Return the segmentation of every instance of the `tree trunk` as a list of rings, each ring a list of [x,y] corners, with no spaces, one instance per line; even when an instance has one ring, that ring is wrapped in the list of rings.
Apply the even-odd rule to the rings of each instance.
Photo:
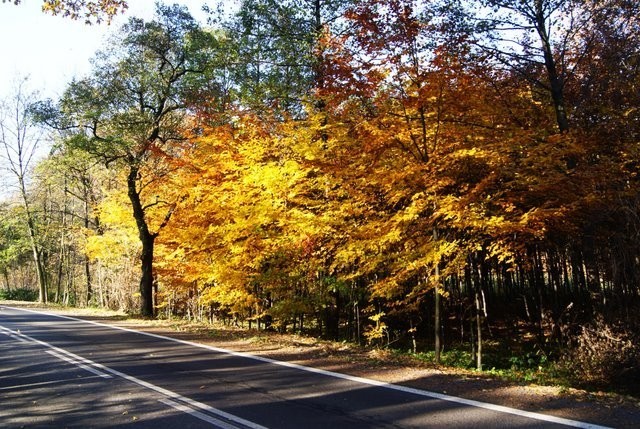
[[[549,36],[546,25],[547,21],[543,7],[543,0],[535,0],[536,16],[536,29],[540,38],[542,45],[545,67],[549,81],[549,86],[557,123],[560,132],[565,132],[569,130],[569,124],[566,111],[563,93],[564,89],[564,85],[558,71],[556,62],[554,58]]]
[[[32,237],[32,252],[34,260],[36,267],[37,279],[39,287],[39,303],[47,303],[47,290],[45,273],[44,268],[42,262],[40,251],[35,241],[35,237]]]
[[[483,312],[481,296],[482,290],[482,280],[480,270],[476,258],[481,260],[482,258],[476,255],[473,261],[473,272],[474,294],[474,298],[476,314],[476,339],[477,343],[476,352],[476,368],[478,371],[482,371],[482,314]]]
[[[26,185],[23,177],[21,175],[18,179],[22,198],[26,216],[31,247],[34,263],[36,267],[36,271],[39,290],[39,303],[47,303],[47,292],[45,272],[42,260],[41,250],[38,245],[37,234],[35,226],[35,221],[32,214],[26,190]]]
[[[65,265],[67,261],[67,255],[65,254],[67,245],[66,243],[67,219],[66,214],[68,210],[67,203],[67,192],[68,192],[66,176],[64,182],[63,205],[61,222],[62,226],[60,235],[58,268],[56,284],[55,302],[60,303],[62,300],[62,285],[65,272]],[[67,277],[69,277],[69,272],[67,272]]]
[[[64,248],[65,245],[64,240],[64,232],[61,236],[60,249],[56,279],[56,288],[54,301],[57,303],[61,303],[62,291],[62,285],[64,274],[64,265],[65,261]]]
[[[441,342],[441,325],[440,304],[440,300],[439,285],[437,285],[435,289],[434,318],[435,350],[435,363],[439,365],[441,361],[441,353],[442,347]]]
[[[141,259],[141,276],[140,283],[141,305],[141,315],[145,317],[154,317],[153,298],[153,262],[154,244],[155,236],[150,234],[144,237],[141,235],[142,248]]]
[[[93,298],[92,280],[91,273],[91,265],[89,255],[88,257],[85,253],[84,258],[84,267],[86,282],[86,305],[89,307]]]
[[[3,268],[2,272],[5,284],[5,288],[7,292],[11,291],[9,276],[8,270],[5,266],[5,268]]]
[[[335,311],[332,320],[333,324],[332,331],[333,340],[338,341],[340,338],[340,318],[342,310],[342,298],[339,290],[337,288],[334,294],[335,302]]]
[[[476,291],[475,295],[476,317],[477,339],[476,364],[476,368],[478,371],[482,371],[482,316],[482,310],[480,302],[480,292]]]
[[[86,283],[86,302],[87,306],[89,306],[93,298],[92,282],[91,271],[91,262],[89,257],[85,252],[84,261],[84,267]],[[89,200],[89,196],[88,185],[85,180],[83,181],[84,187],[84,226],[86,230],[89,230],[90,225],[89,218],[90,211]]]
[[[434,291],[434,324],[435,356],[435,364],[439,365],[441,361],[441,326],[440,303],[440,295],[439,290],[440,284],[440,276],[439,259],[435,265],[435,269],[436,285]],[[435,227],[433,230],[433,237],[435,243],[438,239],[438,232]]]
[[[135,162],[131,161],[130,168],[127,180],[128,190],[128,195],[132,205],[134,218],[136,222],[140,240],[142,245],[141,258],[141,270],[140,287],[141,301],[140,314],[144,317],[154,317],[153,298],[153,266],[154,244],[157,233],[151,233],[147,224],[144,209],[141,202],[140,194],[137,188],[137,183],[139,170]]]

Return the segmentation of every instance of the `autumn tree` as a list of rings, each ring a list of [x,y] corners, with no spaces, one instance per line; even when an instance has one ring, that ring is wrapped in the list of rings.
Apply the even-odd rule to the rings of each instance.
[[[229,314],[241,319],[282,326],[291,323],[301,327],[305,316],[316,316],[315,310],[319,304],[308,297],[317,292],[315,283],[328,263],[317,257],[316,249],[330,234],[332,221],[321,210],[325,197],[325,177],[307,161],[313,134],[317,131],[301,121],[273,122],[248,114],[238,117],[235,123],[205,130],[181,161],[189,164],[181,177],[175,177],[161,185],[185,196],[177,205],[174,219],[160,239],[162,261],[158,265],[160,280],[170,293],[176,293],[171,299],[175,306],[179,297],[197,297],[199,303],[215,309],[216,314]]]
[[[364,1],[346,11],[348,33],[326,38],[325,58],[328,75],[325,99],[340,112],[335,119],[352,125],[351,134],[361,141],[373,167],[367,170],[371,175],[368,179],[372,195],[360,195],[366,199],[378,194],[374,207],[378,208],[369,225],[363,224],[367,247],[379,242],[382,248],[374,258],[380,265],[371,274],[377,278],[374,292],[389,297],[402,294],[403,287],[397,283],[416,282],[427,290],[435,290],[435,338],[437,359],[440,351],[439,302],[441,289],[438,284],[440,263],[435,257],[433,242],[439,241],[437,223],[428,220],[437,205],[435,195],[424,192],[428,184],[420,177],[428,171],[434,155],[439,157],[451,142],[446,122],[452,118],[454,75],[463,83],[464,71],[456,63],[451,45],[438,47],[438,35],[431,20],[430,10],[417,8],[412,2],[396,1],[370,2]],[[431,231],[429,236],[420,235],[428,245],[421,250],[434,257],[413,263],[411,274],[392,263],[397,248],[405,243],[407,230],[418,217],[424,220],[421,231]],[[404,184],[404,188],[396,187],[388,180],[392,178]],[[395,276],[404,271],[402,280]],[[418,240],[413,230],[414,244]],[[413,212],[408,218],[406,210]]]
[[[369,282],[372,298],[396,303],[394,313],[418,320],[427,293],[434,291],[434,326],[436,349],[440,349],[439,300],[451,278],[464,278],[475,309],[477,367],[481,368],[481,335],[486,316],[487,271],[491,260],[512,261],[514,249],[501,244],[501,233],[526,212],[502,212],[509,207],[509,201],[493,201],[499,182],[507,179],[497,171],[510,172],[509,145],[515,140],[529,138],[529,130],[522,128],[524,116],[532,124],[542,117],[536,112],[536,105],[517,92],[522,89],[495,91],[495,81],[508,82],[509,73],[491,68],[491,62],[474,62],[473,46],[464,38],[442,37],[439,23],[432,10],[415,8],[412,2],[389,1],[385,2],[362,2],[346,13],[353,33],[327,39],[327,69],[331,71],[331,84],[325,89],[334,114],[329,123],[336,128],[347,127],[338,139],[329,139],[328,148],[361,168],[338,171],[351,198],[372,209],[360,215],[357,227],[352,229],[351,239],[337,253],[335,268],[352,270],[361,280]],[[388,306],[385,318],[393,317]]]
[[[587,49],[576,55],[573,51],[576,47],[575,42],[576,35],[590,22],[597,11],[606,8],[606,2],[586,2],[570,0],[484,1],[465,2],[454,0],[442,2],[442,13],[449,17],[445,29],[449,37],[466,36],[478,50],[479,58],[488,57],[495,61],[496,67],[510,69],[535,91],[553,108],[558,130],[565,133],[570,127],[569,114],[565,98],[565,85],[574,73],[576,62],[588,58],[588,45],[582,47]]]

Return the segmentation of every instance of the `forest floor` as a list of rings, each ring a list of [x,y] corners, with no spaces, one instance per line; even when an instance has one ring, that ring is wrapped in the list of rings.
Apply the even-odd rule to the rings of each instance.
[[[41,309],[46,312],[77,317],[208,345],[337,372],[495,404],[618,428],[640,428],[640,398],[602,392],[590,392],[573,388],[553,386],[542,386],[503,380],[484,373],[433,365],[409,356],[382,350],[366,348],[351,344],[325,341],[307,337],[188,322],[183,320],[147,320],[132,318],[120,313],[91,309],[62,308],[53,306],[45,307],[31,303],[0,301],[0,305]]]

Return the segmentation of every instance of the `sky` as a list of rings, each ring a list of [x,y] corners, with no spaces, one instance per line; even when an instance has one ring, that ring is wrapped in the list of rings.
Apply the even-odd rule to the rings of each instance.
[[[108,34],[117,30],[131,15],[150,20],[153,15],[155,0],[129,0],[129,9],[125,15],[119,16],[109,25],[104,24],[88,26],[82,21],[76,21],[58,16],[52,16],[41,12],[41,0],[24,0],[17,6],[10,2],[0,3],[0,99],[10,95],[17,79],[29,78],[28,88],[32,91],[38,91],[41,96],[55,99],[63,92],[68,82],[74,77],[81,77],[90,72],[90,59],[104,44]],[[204,3],[215,4],[213,0],[173,0],[166,3],[178,3],[188,6],[190,13],[204,24],[207,16],[200,10]]]

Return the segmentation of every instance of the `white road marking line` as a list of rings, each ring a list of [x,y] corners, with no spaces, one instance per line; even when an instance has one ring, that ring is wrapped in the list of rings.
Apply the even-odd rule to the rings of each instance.
[[[216,426],[220,429],[239,429],[238,426],[231,425],[226,422],[200,412],[191,408],[187,406],[176,402],[169,399],[161,399],[160,402],[164,404],[174,408],[184,413],[192,415],[192,416]]]
[[[361,384],[379,387],[416,395],[460,404],[507,414],[583,429],[613,429],[609,427],[533,412],[508,407],[424,390],[374,380],[301,365],[293,363],[280,361],[247,353],[234,351],[178,339],[118,326],[61,315],[27,309],[4,306],[6,308],[70,320],[151,337],[231,355],[290,368],[350,381]]]
[[[255,423],[234,415],[181,395],[177,393],[113,369],[70,352],[45,342],[7,328],[0,325],[0,330],[11,333],[27,339],[32,342],[39,344],[71,359],[84,364],[119,377],[143,387],[161,394],[167,397],[181,402],[190,406],[191,411],[198,412],[193,409],[195,408],[223,418],[231,422],[236,423],[248,429],[269,429],[266,427]],[[229,426],[230,428],[237,429],[237,427]]]
[[[68,356],[66,356],[53,350],[48,350],[45,352],[57,358],[72,364],[81,368],[98,376],[102,378],[112,378],[112,376],[101,371],[95,369],[91,367]]]

